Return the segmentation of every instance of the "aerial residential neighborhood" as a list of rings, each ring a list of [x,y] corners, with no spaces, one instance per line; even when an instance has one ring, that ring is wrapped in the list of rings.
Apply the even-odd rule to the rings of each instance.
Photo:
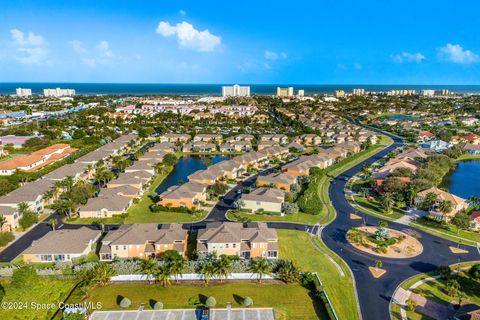
[[[166,320],[415,320],[420,319],[471,320],[480,318],[480,51],[477,2],[417,1],[394,3],[363,0],[276,2],[246,0],[241,3],[184,1],[23,1],[2,2],[0,25],[0,319],[86,320],[137,319]]]

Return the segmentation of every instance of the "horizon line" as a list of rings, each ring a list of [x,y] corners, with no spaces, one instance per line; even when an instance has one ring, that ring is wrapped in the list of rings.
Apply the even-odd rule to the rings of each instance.
[[[275,86],[299,86],[303,85],[312,86],[380,86],[480,86],[480,83],[476,84],[431,84],[425,83],[411,84],[373,83],[245,83],[237,82],[239,83],[227,82],[223,83],[181,82],[87,82],[65,81],[0,81],[0,84],[44,84],[48,83],[76,84],[115,84],[146,85],[236,85],[234,84],[243,85]]]

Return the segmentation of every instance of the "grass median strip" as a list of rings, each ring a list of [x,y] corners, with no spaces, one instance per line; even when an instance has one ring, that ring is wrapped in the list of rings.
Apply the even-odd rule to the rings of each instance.
[[[317,249],[311,242],[309,234],[305,232],[286,230],[278,230],[280,255],[281,259],[288,259],[293,261],[302,271],[317,272],[320,277],[327,292],[332,302],[334,308],[340,319],[350,319],[354,320],[359,318],[352,275],[345,262],[331,252],[322,242],[317,239],[314,240],[320,248],[328,254],[336,263],[334,263],[317,251]],[[337,265],[341,267],[343,271],[343,276],[339,271]]]

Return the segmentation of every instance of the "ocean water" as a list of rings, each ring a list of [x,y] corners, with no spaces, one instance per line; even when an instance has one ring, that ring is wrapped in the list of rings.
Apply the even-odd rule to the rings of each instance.
[[[180,84],[124,83],[26,83],[2,82],[0,85],[0,94],[15,94],[15,89],[19,87],[26,88],[30,88],[34,94],[42,94],[44,88],[57,88],[55,87],[75,89],[77,94],[89,95],[108,94],[142,95],[151,94],[197,95],[204,96],[221,96],[221,86],[230,84]],[[386,91],[394,89],[413,89],[419,91],[426,89],[432,89],[436,90],[445,89],[459,93],[480,93],[480,85],[360,85],[340,85],[330,84],[326,85],[278,84],[242,84],[251,86],[251,95],[274,95],[278,86],[284,87],[289,86],[293,86],[294,90],[303,89],[307,95],[320,94],[333,94],[335,90],[343,90],[347,92],[351,92],[353,88],[363,88],[367,91]]]

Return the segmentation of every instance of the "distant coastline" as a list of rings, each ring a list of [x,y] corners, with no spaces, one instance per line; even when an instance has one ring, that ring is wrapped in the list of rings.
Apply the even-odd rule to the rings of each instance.
[[[58,87],[75,89],[77,94],[86,95],[112,94],[117,95],[127,94],[135,95],[158,94],[181,95],[212,96],[221,96],[221,85],[231,85],[231,83],[227,84],[167,84],[161,83],[157,84],[149,83],[71,83],[36,82],[32,83],[24,82],[0,82],[0,94],[4,95],[15,94],[15,89],[19,87],[26,88],[30,88],[34,94],[41,94],[44,88],[54,88]],[[242,84],[251,86],[251,95],[275,95],[277,86],[292,86],[296,89],[304,89],[306,95],[321,94],[333,94],[335,90],[341,89],[347,92],[351,92],[353,88],[363,88],[367,91],[386,91],[396,89],[411,89],[419,91],[426,89],[447,89],[454,92],[463,94],[474,93],[480,93],[480,85],[360,85],[349,85],[335,84],[327,85],[297,84]]]

